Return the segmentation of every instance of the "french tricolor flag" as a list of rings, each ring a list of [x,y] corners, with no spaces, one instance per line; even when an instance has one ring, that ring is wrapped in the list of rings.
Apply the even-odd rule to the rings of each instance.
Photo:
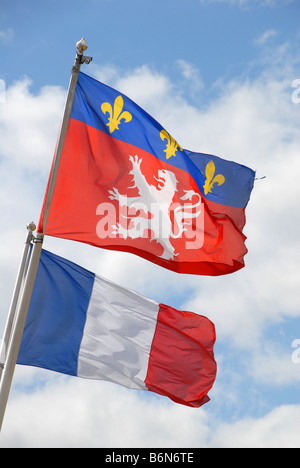
[[[40,261],[17,363],[24,365],[39,367],[78,377],[110,381],[133,389],[148,390],[168,397],[175,402],[196,408],[209,401],[207,394],[212,387],[216,377],[216,366],[213,349],[216,337],[213,323],[205,317],[191,312],[179,311],[171,307],[158,303],[135,292],[121,287],[65,259],[43,249]]]

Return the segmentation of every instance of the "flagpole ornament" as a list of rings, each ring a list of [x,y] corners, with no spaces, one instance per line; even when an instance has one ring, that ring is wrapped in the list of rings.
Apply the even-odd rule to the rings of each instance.
[[[73,71],[78,72],[79,72],[80,68],[80,67],[83,63],[88,64],[92,61],[92,57],[82,55],[88,48],[88,46],[84,37],[81,40],[76,43],[77,53],[74,64]]]
[[[83,52],[85,52],[87,50],[88,46],[86,42],[85,38],[84,36],[81,40],[76,43],[76,47],[79,53],[79,54],[83,54]]]
[[[36,226],[34,222],[30,222],[32,223],[28,223],[27,226],[27,230],[33,232],[36,230]]]

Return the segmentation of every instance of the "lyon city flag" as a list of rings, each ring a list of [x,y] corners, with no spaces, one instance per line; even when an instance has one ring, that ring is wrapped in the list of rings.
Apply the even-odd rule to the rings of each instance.
[[[78,241],[102,248],[130,252],[176,272],[203,275],[221,275],[234,272],[244,267],[244,257],[247,252],[243,230],[245,223],[245,210],[253,187],[255,172],[244,166],[215,156],[187,151],[156,121],[128,97],[80,72],[76,89],[74,101],[47,221],[45,224],[42,210],[38,231],[48,235]]]

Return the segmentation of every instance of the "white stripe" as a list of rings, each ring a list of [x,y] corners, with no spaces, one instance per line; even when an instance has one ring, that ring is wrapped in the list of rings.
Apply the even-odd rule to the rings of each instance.
[[[120,287],[96,275],[93,289],[88,309],[86,322],[78,358],[78,376],[93,379],[108,380],[130,388],[147,390],[144,383],[147,373],[150,350],[156,326],[159,304],[132,291]]]

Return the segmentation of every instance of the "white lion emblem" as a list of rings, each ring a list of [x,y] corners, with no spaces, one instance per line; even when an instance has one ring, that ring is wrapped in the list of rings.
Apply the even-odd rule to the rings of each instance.
[[[129,159],[132,165],[132,169],[130,173],[133,177],[134,184],[131,188],[138,188],[139,196],[131,197],[120,194],[116,187],[109,191],[109,199],[118,201],[120,207],[127,207],[127,211],[128,215],[122,216],[130,222],[127,228],[118,223],[113,227],[113,234],[133,239],[149,236],[151,240],[156,240],[163,248],[163,252],[160,257],[168,260],[173,259],[176,255],[174,246],[171,244],[170,239],[176,239],[182,236],[183,232],[187,231],[187,226],[191,226],[192,218],[198,217],[201,212],[201,199],[200,195],[192,190],[188,191],[179,199],[183,201],[192,200],[192,197],[197,196],[198,200],[196,204],[177,204],[173,206],[173,200],[177,190],[178,182],[173,172],[162,169],[158,171],[158,177],[154,177],[158,183],[158,187],[149,184],[146,179],[141,170],[142,159],[137,156],[134,157],[130,156]],[[171,220],[170,213],[171,207],[173,207],[174,219],[174,226]]]

